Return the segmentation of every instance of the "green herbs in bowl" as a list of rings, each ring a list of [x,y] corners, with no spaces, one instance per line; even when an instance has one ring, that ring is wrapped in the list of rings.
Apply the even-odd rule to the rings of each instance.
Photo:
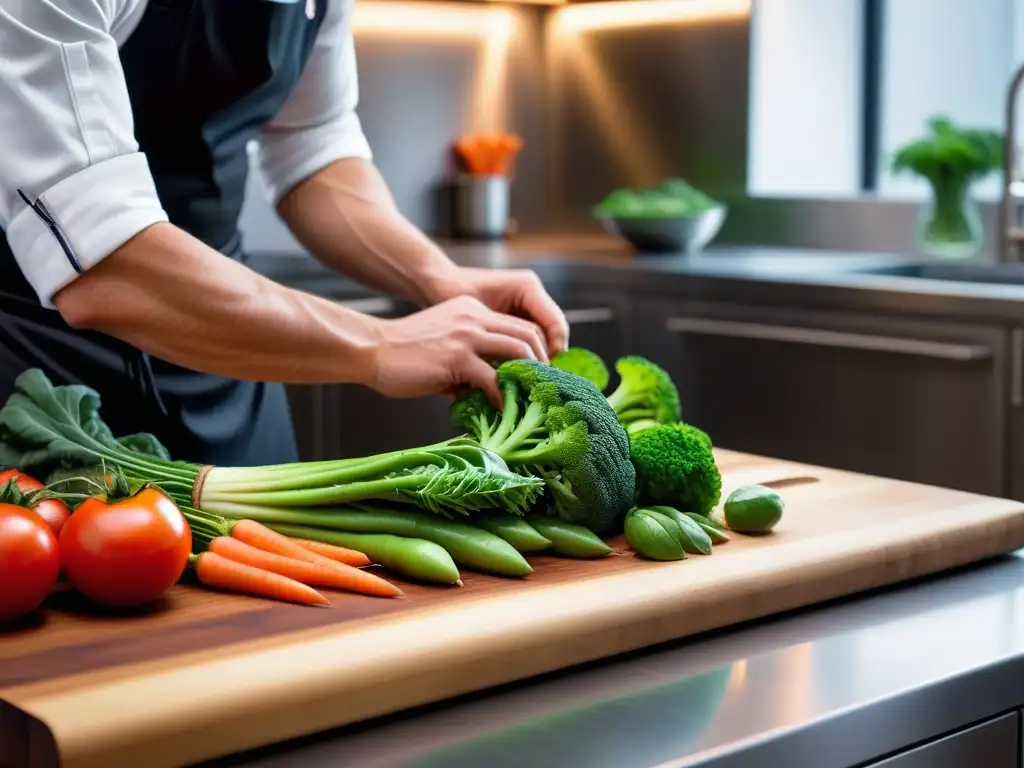
[[[603,223],[607,231],[626,240],[642,251],[694,252],[703,249],[718,233],[725,219],[727,207],[678,178],[672,178],[653,188],[625,188],[613,191],[593,209],[592,214]]]

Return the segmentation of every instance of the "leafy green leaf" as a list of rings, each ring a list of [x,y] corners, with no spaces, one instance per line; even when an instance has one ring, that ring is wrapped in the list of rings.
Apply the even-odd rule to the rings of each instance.
[[[107,452],[125,448],[152,456],[168,458],[167,450],[151,435],[135,435],[117,440],[99,415],[100,398],[97,392],[83,385],[54,386],[40,369],[30,369],[19,376],[15,383],[15,391],[0,410],[0,464],[27,469],[51,469],[58,466],[73,467],[96,465]]]

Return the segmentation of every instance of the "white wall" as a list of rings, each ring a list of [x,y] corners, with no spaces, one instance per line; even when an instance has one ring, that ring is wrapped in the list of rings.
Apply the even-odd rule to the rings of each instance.
[[[858,192],[860,181],[860,146],[863,45],[863,0],[755,0],[752,13],[751,48],[751,93],[748,191],[755,196],[847,196]],[[989,0],[960,0],[971,4]]]
[[[923,135],[925,120],[936,114],[946,114],[955,122],[978,127],[1003,128],[1005,92],[1017,58],[1017,29],[1024,23],[1021,0],[888,0],[885,5],[881,95],[881,118],[879,195],[915,199],[925,196],[927,188],[923,182],[912,177],[895,177],[888,170],[892,155],[903,143]],[[977,188],[978,197],[996,199],[1000,182],[995,174]]]

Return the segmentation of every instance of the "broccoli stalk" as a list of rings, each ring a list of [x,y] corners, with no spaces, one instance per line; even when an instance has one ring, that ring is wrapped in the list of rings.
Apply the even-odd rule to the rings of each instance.
[[[607,399],[617,418],[630,435],[660,424],[669,424],[681,421],[681,411],[678,392],[667,372],[646,358],[635,356],[619,358],[615,367],[621,378],[620,384]]]
[[[530,359],[505,362],[496,372],[504,400],[502,412],[498,412],[481,392],[475,391],[461,397],[453,404],[451,415],[454,424],[468,430],[483,447],[496,454],[514,471],[544,480],[549,512],[568,522],[584,525],[600,535],[609,532],[631,506],[635,489],[635,472],[629,458],[628,438],[605,399],[591,381]]]

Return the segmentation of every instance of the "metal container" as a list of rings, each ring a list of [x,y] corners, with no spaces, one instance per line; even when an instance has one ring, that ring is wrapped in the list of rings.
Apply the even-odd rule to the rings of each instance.
[[[458,237],[477,239],[500,239],[505,237],[509,228],[509,181],[505,176],[493,175],[463,174],[455,180],[454,228]]]
[[[724,205],[701,212],[692,217],[664,219],[636,218],[601,218],[606,231],[629,242],[640,251],[649,252],[684,253],[691,254],[703,250],[718,234],[726,218],[727,209]]]

